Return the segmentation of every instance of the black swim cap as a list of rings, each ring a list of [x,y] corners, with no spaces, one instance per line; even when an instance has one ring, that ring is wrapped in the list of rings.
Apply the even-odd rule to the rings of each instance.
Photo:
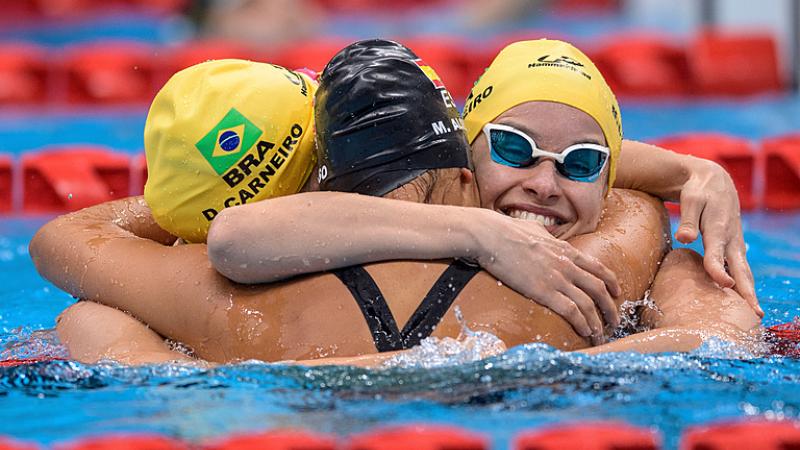
[[[429,169],[446,168],[472,168],[466,136],[461,118],[450,95],[434,71],[405,46],[395,42],[377,39],[357,42],[345,48],[333,57],[322,72],[315,100],[315,114],[320,186],[322,190],[342,191],[381,196],[416,178]]]

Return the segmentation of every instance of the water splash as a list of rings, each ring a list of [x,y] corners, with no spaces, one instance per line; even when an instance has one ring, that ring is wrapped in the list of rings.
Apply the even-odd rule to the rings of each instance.
[[[507,348],[503,341],[493,334],[488,332],[471,330],[464,319],[460,309],[457,305],[454,310],[457,321],[462,326],[458,337],[454,339],[449,337],[442,338],[430,337],[422,340],[420,344],[386,361],[383,366],[387,368],[396,367],[408,367],[428,368],[462,364],[472,362],[503,353]]]

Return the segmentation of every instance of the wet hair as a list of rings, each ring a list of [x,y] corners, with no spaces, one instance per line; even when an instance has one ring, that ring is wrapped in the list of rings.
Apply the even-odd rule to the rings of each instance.
[[[315,100],[315,116],[320,189],[353,192],[376,196],[381,196],[409,182],[429,170],[443,168],[472,168],[469,146],[459,114],[450,95],[434,71],[405,46],[393,41],[374,39],[354,43],[337,53],[323,70]]]

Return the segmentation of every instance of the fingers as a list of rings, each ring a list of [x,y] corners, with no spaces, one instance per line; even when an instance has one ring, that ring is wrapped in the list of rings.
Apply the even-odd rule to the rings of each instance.
[[[705,206],[705,201],[697,196],[688,194],[684,196],[682,192],[680,205],[681,215],[681,222],[675,234],[675,238],[681,243],[688,244],[695,241],[699,234],[699,221],[703,210]]]
[[[613,328],[618,327],[620,322],[619,314],[617,306],[602,281],[587,274],[572,280],[572,282],[578,288],[577,291],[588,297],[592,307],[598,309],[602,314],[606,324]],[[569,297],[575,299],[572,295]]]
[[[558,290],[552,290],[545,294],[537,297],[536,302],[548,308],[566,320],[580,336],[589,337],[595,346],[596,336],[586,316],[576,302]],[[595,311],[595,319],[600,320]]]
[[[704,235],[704,244],[705,252],[703,264],[706,271],[715,282],[724,288],[732,288],[735,284],[735,280],[729,276],[725,268],[725,260],[724,258],[726,243],[714,237]]]
[[[585,292],[566,282],[560,291],[575,304],[587,322],[591,330],[590,338],[593,345],[599,345],[605,343],[603,323],[601,320],[594,302]]]
[[[597,259],[587,255],[571,247],[574,251],[574,255],[571,259],[575,265],[597,278],[604,284],[603,289],[605,294],[609,293],[614,297],[618,297],[623,294],[615,273],[610,270]],[[598,299],[598,297],[587,291],[592,298]],[[613,300],[606,294],[609,301],[613,304]],[[616,312],[616,307],[614,304],[614,309]],[[595,292],[599,295],[601,293]]]
[[[748,303],[752,307],[759,317],[764,318],[764,312],[759,305],[754,288],[754,281],[752,273],[746,258],[746,251],[745,246],[742,240],[738,240],[737,242],[729,246],[727,259],[730,272],[735,282],[735,289]]]

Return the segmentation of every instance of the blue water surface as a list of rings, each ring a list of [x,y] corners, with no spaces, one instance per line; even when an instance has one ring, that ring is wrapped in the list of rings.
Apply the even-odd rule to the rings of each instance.
[[[49,362],[14,368],[0,368],[0,434],[47,444],[90,434],[124,431],[152,431],[196,441],[233,432],[284,427],[299,427],[346,436],[382,425],[423,422],[459,425],[488,435],[497,448],[506,448],[511,437],[520,430],[573,421],[616,419],[657,429],[665,436],[667,448],[676,448],[678,436],[689,425],[741,417],[797,418],[800,407],[800,361],[782,358],[738,359],[712,347],[690,354],[577,356],[561,353],[541,344],[513,348],[503,355],[478,362],[429,369],[401,368],[379,371],[339,367],[307,368],[248,363],[211,369],[163,366],[130,369],[112,365],[84,365],[73,362]],[[44,351],[60,356],[49,335],[38,336],[35,330],[52,328],[56,314],[74,300],[36,275],[27,253],[27,242],[45,218],[0,220],[0,343],[4,357],[34,356]],[[800,314],[800,238],[795,231],[800,227],[800,215],[749,214],[744,217],[745,236],[767,324],[783,323]]]

